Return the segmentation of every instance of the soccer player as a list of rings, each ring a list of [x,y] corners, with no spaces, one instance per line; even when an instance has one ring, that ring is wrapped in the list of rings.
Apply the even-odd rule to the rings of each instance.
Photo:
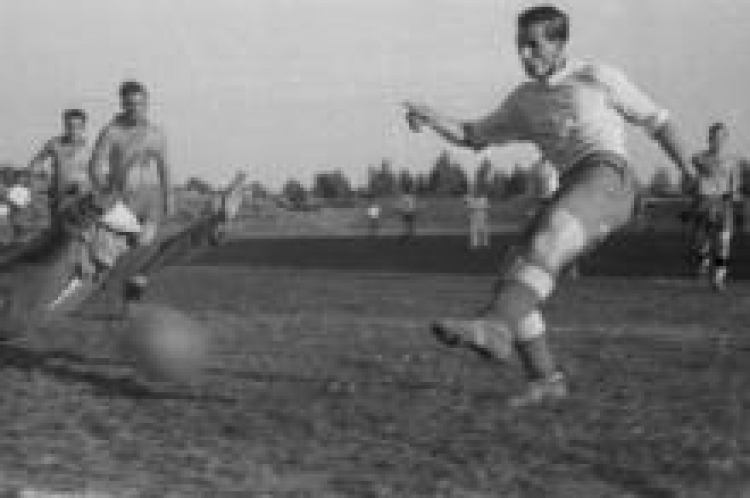
[[[510,254],[498,281],[489,304],[470,318],[449,318],[436,321],[431,328],[436,338],[447,345],[460,345],[501,361],[517,351],[530,383],[522,393],[509,399],[509,406],[518,407],[558,400],[567,396],[567,382],[549,347],[540,306],[553,292],[560,272],[589,247],[625,225],[631,217],[636,193],[634,174],[628,162],[625,141],[625,121],[640,126],[652,136],[691,182],[695,174],[676,127],[665,109],[656,105],[619,70],[610,66],[573,60],[566,53],[569,31],[568,15],[553,6],[539,6],[523,11],[518,18],[516,43],[520,60],[529,80],[515,88],[496,109],[483,118],[471,121],[460,121],[421,104],[405,102],[407,122],[414,131],[426,126],[452,143],[479,150],[488,146],[519,142],[534,143],[543,156],[561,170],[560,188],[552,201],[537,215],[525,234],[524,243]]]
[[[727,152],[726,145],[730,134],[723,123],[715,123],[709,128],[708,139],[708,149],[694,156],[693,162],[698,174],[697,195],[694,207],[695,248],[699,265],[699,275],[711,275],[712,286],[717,290],[723,290],[726,284],[727,270],[734,227],[734,204],[741,202],[741,169],[742,159]]]
[[[490,243],[490,231],[488,221],[488,214],[490,207],[488,197],[479,192],[466,196],[466,206],[468,211],[470,234],[469,240],[471,249],[477,249],[483,247],[489,247]]]
[[[173,206],[170,180],[171,172],[165,135],[161,128],[151,122],[148,116],[149,94],[144,85],[136,81],[125,81],[118,90],[122,109],[100,133],[94,147],[89,165],[89,172],[95,189],[99,192],[119,196],[136,216],[141,226],[140,234],[142,246],[147,246],[155,238],[161,222],[172,214]],[[139,300],[145,289],[148,280],[145,275],[135,275],[126,283],[125,294],[126,300]],[[159,182],[157,191],[136,182],[134,178],[151,168],[156,168]],[[113,248],[115,254],[121,250]],[[114,261],[104,261],[106,265]]]
[[[377,236],[379,232],[380,228],[381,206],[377,203],[373,203],[368,206],[366,214],[368,218],[368,227],[370,236]]]
[[[62,114],[63,128],[62,135],[54,137],[46,142],[29,163],[28,168],[32,175],[36,173],[48,163],[51,170],[51,179],[48,190],[50,218],[53,226],[59,222],[58,215],[61,204],[69,197],[82,194],[90,189],[88,166],[90,152],[85,134],[87,121],[86,113],[80,109],[67,109]]]
[[[406,243],[412,241],[416,235],[417,200],[415,195],[409,191],[405,191],[400,198],[399,206],[400,213],[403,223],[403,231],[401,237],[401,242]]]

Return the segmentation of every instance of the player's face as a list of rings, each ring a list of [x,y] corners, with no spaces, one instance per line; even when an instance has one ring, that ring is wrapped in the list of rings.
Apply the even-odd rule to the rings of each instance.
[[[132,92],[122,97],[121,102],[122,109],[127,118],[136,121],[141,121],[146,119],[148,110],[148,97],[145,93],[137,92]]]
[[[84,140],[85,136],[85,131],[86,125],[85,120],[78,117],[74,117],[72,118],[68,118],[64,120],[64,134],[69,138],[75,141],[79,141]]]
[[[540,22],[518,29],[517,44],[520,59],[525,71],[530,78],[537,80],[544,80],[561,67],[564,61],[564,42],[557,40],[551,40],[547,38],[546,29],[546,23]]]
[[[709,139],[709,145],[712,150],[718,151],[722,150],[728,139],[728,133],[726,129],[721,128],[710,134]]]

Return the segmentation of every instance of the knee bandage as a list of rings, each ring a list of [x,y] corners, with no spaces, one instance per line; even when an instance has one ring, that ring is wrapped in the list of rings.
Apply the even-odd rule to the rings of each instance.
[[[536,339],[543,336],[546,330],[546,326],[543,318],[539,310],[534,310],[519,322],[516,332],[517,339],[521,341],[528,341]]]
[[[499,290],[495,306],[496,311],[518,336],[538,335],[544,329],[543,324],[539,325],[541,318],[536,310],[540,302],[546,300],[554,290],[555,282],[555,276],[546,269],[523,258],[519,258],[507,271],[502,281],[502,286]]]
[[[538,262],[542,267],[550,268],[553,272],[557,272],[585,249],[589,241],[586,228],[578,218],[568,211],[563,209],[555,209],[547,218],[546,227],[533,236],[530,242],[530,258]]]

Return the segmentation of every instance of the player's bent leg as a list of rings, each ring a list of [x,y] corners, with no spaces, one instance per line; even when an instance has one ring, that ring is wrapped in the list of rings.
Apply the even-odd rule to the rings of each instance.
[[[530,383],[526,391],[508,400],[511,407],[520,407],[560,399],[568,395],[564,377],[560,371],[548,344],[545,323],[537,307],[553,293],[560,271],[582,254],[588,244],[586,228],[578,218],[563,207],[552,207],[541,228],[533,235],[525,258],[521,258],[510,272],[508,282],[498,295],[494,312],[506,319],[515,334],[514,345]]]
[[[605,158],[597,158],[572,173],[557,198],[539,217],[532,228],[528,242],[514,262],[503,273],[492,305],[482,320],[495,326],[484,326],[484,331],[502,330],[506,335],[508,330],[531,383],[523,394],[510,400],[511,406],[524,406],[562,397],[567,393],[564,377],[560,372],[547,343],[544,324],[538,309],[540,304],[548,298],[555,288],[560,271],[591,246],[627,223],[632,215],[635,197],[634,183],[621,163]],[[491,342],[474,332],[460,336],[467,342],[476,344],[482,339],[486,345]]]
[[[513,257],[503,272],[490,305],[475,318],[462,320],[456,319],[441,320],[433,324],[432,331],[440,342],[453,346],[463,346],[478,352],[485,356],[505,361],[517,346],[519,335],[535,343],[537,338],[543,338],[544,326],[537,306],[551,295],[560,269],[585,248],[586,240],[584,228],[575,218],[563,209],[552,211],[538,226],[521,255]],[[552,357],[544,347],[535,344],[522,358],[531,379],[538,379],[557,372]]]

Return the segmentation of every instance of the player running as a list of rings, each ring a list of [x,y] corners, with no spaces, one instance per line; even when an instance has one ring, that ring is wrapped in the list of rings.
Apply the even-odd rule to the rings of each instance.
[[[569,30],[567,14],[552,6],[538,6],[522,12],[518,18],[517,45],[520,60],[530,80],[518,86],[498,108],[482,119],[463,122],[441,114],[426,105],[406,103],[407,120],[413,130],[426,125],[452,143],[476,149],[516,142],[534,143],[543,156],[561,170],[560,187],[554,198],[535,218],[526,232],[523,245],[510,252],[488,305],[472,318],[439,320],[431,327],[437,339],[448,345],[461,345],[501,361],[517,351],[530,382],[525,391],[509,400],[510,406],[518,407],[565,398],[568,391],[566,379],[551,353],[545,333],[546,326],[539,308],[553,291],[561,271],[589,247],[625,225],[632,215],[637,184],[627,158],[625,142],[625,121],[641,127],[653,137],[689,180],[694,179],[695,173],[673,122],[665,109],[655,104],[614,67],[569,59],[566,54]]]
[[[709,128],[708,141],[708,149],[694,156],[693,163],[698,173],[697,194],[694,206],[693,222],[694,234],[694,246],[699,266],[698,273],[702,276],[710,274],[713,287],[717,290],[724,290],[726,285],[727,271],[734,228],[734,206],[741,201],[741,171],[742,159],[727,152],[726,144],[730,135],[724,123],[715,123]]]

